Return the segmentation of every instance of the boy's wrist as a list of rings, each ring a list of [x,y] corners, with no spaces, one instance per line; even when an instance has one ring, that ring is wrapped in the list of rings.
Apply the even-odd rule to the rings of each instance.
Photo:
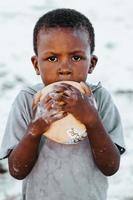
[[[36,124],[37,122],[36,123],[32,122],[29,124],[28,130],[28,134],[29,134],[35,137],[41,137],[45,131],[44,124],[43,125],[41,124],[42,125],[38,124],[40,123]]]
[[[29,130],[28,129],[28,134],[27,135],[31,137],[33,139],[40,140],[42,136],[43,135],[35,134],[33,131]]]
[[[86,126],[87,131],[90,133],[94,133],[102,129],[103,129],[103,125],[101,121],[99,116],[97,114],[97,117],[93,120],[92,121],[87,123]]]

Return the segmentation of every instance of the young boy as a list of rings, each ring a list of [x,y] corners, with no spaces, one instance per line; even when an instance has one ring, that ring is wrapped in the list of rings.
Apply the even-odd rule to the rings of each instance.
[[[42,83],[22,90],[17,97],[12,107],[7,124],[1,150],[1,158],[8,158],[10,174],[17,179],[24,179],[23,184],[23,200],[101,200],[105,200],[107,191],[107,177],[116,173],[119,168],[120,160],[120,155],[125,151],[124,146],[121,123],[118,111],[109,94],[100,84],[96,85],[89,85],[95,98],[97,109],[92,105],[88,96],[88,87],[86,83],[87,75],[92,73],[97,63],[97,58],[93,53],[95,45],[94,36],[94,30],[89,20],[83,14],[71,9],[58,9],[49,12],[42,16],[37,22],[34,29],[34,49],[35,55],[31,58],[36,74],[41,76]],[[67,145],[57,143],[41,135],[48,130],[52,122],[61,119],[69,113],[71,113],[86,126],[87,134],[87,138],[76,144],[71,144]],[[63,80],[81,82],[86,93],[81,95],[80,91],[69,85],[65,84],[55,87],[54,93],[57,94],[52,97],[49,94],[43,98],[34,111],[32,109],[32,104],[35,94],[45,86]],[[37,113],[37,109],[41,110],[40,114]],[[64,104],[59,104],[61,100]]]

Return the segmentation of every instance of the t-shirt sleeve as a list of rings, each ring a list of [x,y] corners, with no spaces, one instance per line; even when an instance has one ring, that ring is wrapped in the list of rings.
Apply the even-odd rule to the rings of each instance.
[[[29,106],[28,107],[29,102],[29,98],[27,98],[25,92],[23,91],[21,91],[16,98],[12,105],[11,110],[9,114],[4,134],[3,139],[0,150],[0,159],[7,158],[10,152],[20,141],[24,135],[26,131],[28,125],[30,121],[31,115],[31,110]]]
[[[123,134],[123,129],[120,116],[117,108],[113,101],[111,96],[105,88],[102,87],[98,89],[100,91],[97,91],[96,99],[98,108],[98,111],[102,120],[104,126],[106,130],[110,136],[112,140],[117,146],[118,147],[121,154],[124,153],[125,149],[125,146]]]

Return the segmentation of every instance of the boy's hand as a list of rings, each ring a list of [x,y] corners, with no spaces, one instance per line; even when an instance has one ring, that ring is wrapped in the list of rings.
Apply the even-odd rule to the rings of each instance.
[[[76,118],[83,123],[83,124],[88,126],[90,124],[91,127],[96,121],[98,116],[98,113],[94,105],[92,93],[91,94],[89,87],[84,83],[82,82],[80,83],[85,92],[85,94],[81,93],[79,90],[72,86],[65,83],[61,83],[59,86],[55,86],[54,88],[54,92],[58,94],[60,94],[60,98],[58,99],[62,104],[62,108],[65,113],[70,113],[74,115],[75,117]],[[54,96],[53,97],[54,99]]]
[[[62,118],[66,116],[68,114],[62,110],[63,102],[60,102],[60,94],[55,92],[50,92],[52,93],[48,93],[46,97],[41,97],[41,101],[40,99],[39,92],[37,95],[35,99],[34,98],[33,114],[33,118],[31,123],[34,134],[41,135],[48,130],[50,126],[53,122]]]

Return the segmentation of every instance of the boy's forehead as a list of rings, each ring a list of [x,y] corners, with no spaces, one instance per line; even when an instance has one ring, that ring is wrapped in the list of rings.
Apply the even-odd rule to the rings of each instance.
[[[60,37],[64,37],[64,40],[68,40],[68,38],[71,40],[75,40],[79,39],[80,40],[81,38],[82,42],[84,42],[88,44],[86,45],[90,44],[89,40],[89,36],[88,32],[84,29],[81,28],[80,30],[79,28],[77,29],[73,28],[55,27],[50,28],[52,27],[48,28],[43,28],[39,31],[38,35],[38,39],[39,41],[42,40],[40,41],[47,39],[47,40],[49,39],[54,40],[56,38],[60,39]]]

